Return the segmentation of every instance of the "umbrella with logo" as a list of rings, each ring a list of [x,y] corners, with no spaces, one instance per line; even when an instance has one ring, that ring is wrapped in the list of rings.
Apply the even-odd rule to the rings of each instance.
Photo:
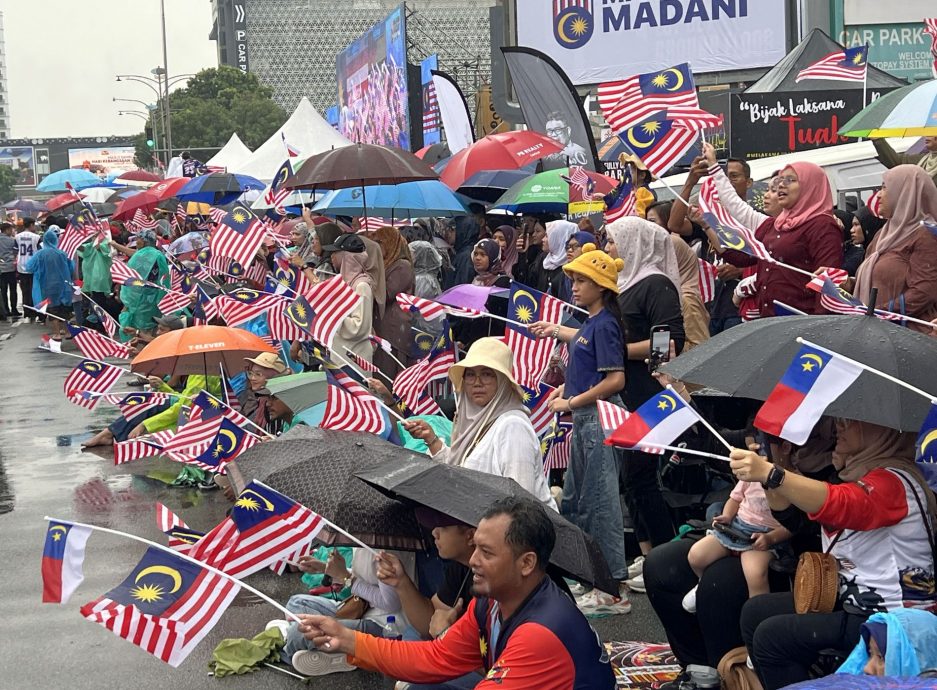
[[[891,92],[875,100],[844,125],[838,132],[841,136],[873,138],[894,137],[929,136],[937,136],[937,79],[908,85]]]
[[[440,176],[441,181],[454,190],[458,189],[473,175],[484,170],[504,170],[517,169],[564,149],[560,144],[546,135],[531,131],[513,131],[488,135],[453,155]]]
[[[131,371],[149,376],[204,374],[213,375],[220,372],[222,365],[227,373],[237,372],[243,370],[245,358],[255,357],[262,352],[278,352],[271,345],[256,335],[240,328],[206,325],[170,331],[157,337],[144,347],[131,363]]]
[[[617,188],[618,182],[611,177],[580,168],[574,168],[572,174],[569,168],[561,168],[536,174],[520,181],[507,190],[493,205],[493,209],[500,209],[516,213],[559,213],[577,215],[602,212],[605,208],[602,197]]]
[[[128,171],[119,174],[112,182],[122,185],[149,188],[160,182],[162,179],[159,175],[140,169]]]

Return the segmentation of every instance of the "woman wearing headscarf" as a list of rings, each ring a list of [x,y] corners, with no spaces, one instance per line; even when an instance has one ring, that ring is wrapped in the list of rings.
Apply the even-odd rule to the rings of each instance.
[[[797,162],[785,167],[777,178],[777,190],[778,203],[782,210],[776,218],[768,218],[755,230],[755,236],[776,260],[812,273],[823,267],[840,267],[843,262],[842,232],[834,219],[831,188],[823,169],[813,163]],[[755,258],[738,250],[728,249],[721,255],[725,260],[739,267],[757,266],[757,299],[759,314],[763,317],[775,316],[774,300],[779,301],[809,314],[822,313],[817,293],[805,288],[806,281],[801,274]]]
[[[502,270],[503,274],[513,278],[513,271],[519,256],[517,245],[517,231],[512,225],[501,225],[496,228],[493,234],[493,239],[498,243],[501,248],[501,256]]]
[[[129,336],[124,331],[125,327],[136,330],[152,330],[155,326],[154,319],[161,314],[158,305],[161,298],[165,293],[155,287],[126,285],[121,288],[120,299],[124,307],[119,316],[121,338],[126,340]],[[137,248],[126,264],[138,273],[144,281],[169,288],[169,267],[165,256],[157,247],[156,233],[152,230],[143,230],[137,234]]]
[[[598,245],[594,234],[587,231],[579,230],[568,238],[565,246],[567,262],[568,263],[579,257],[583,252],[582,247],[587,244]],[[572,303],[572,279],[569,274],[565,274],[560,297],[565,302]]]
[[[619,303],[626,328],[625,369],[626,383],[622,396],[628,410],[634,410],[663,389],[649,371],[646,362],[650,356],[650,336],[653,326],[667,326],[678,355],[686,344],[680,297],[681,283],[675,250],[669,233],[654,223],[632,215],[606,225],[609,238],[607,248],[610,255],[620,257],[624,265],[618,276]],[[663,499],[657,479],[657,456],[626,450],[622,476],[624,499],[635,525],[635,534],[643,555],[647,554],[652,547],[673,539],[674,531],[668,508]]]
[[[317,263],[319,258],[314,249],[314,244],[316,239],[316,235],[306,221],[300,220],[293,224],[290,230],[290,235],[292,247],[290,251],[290,261],[296,265],[303,266],[310,263]]]
[[[748,450],[732,450],[730,467],[739,480],[763,483],[773,512],[795,506],[821,525],[822,546],[840,563],[838,600],[833,613],[804,615],[795,613],[793,596],[790,592],[757,596],[749,600],[742,610],[741,631],[755,668],[766,690],[774,690],[808,679],[810,668],[823,650],[849,648],[859,636],[861,628],[871,614],[906,608],[929,609],[937,604],[933,555],[930,540],[934,527],[935,499],[914,461],[916,435],[864,422],[837,420],[837,444],[832,458],[841,483],[832,484],[802,476]]]
[[[409,248],[412,257],[415,277],[414,282],[414,295],[427,299],[433,299],[441,293],[442,289],[439,278],[443,262],[441,255],[431,242],[418,240],[410,243]]]
[[[937,218],[937,188],[919,166],[901,165],[884,172],[881,194],[881,213],[888,220],[869,245],[868,254],[858,269],[854,293],[865,305],[870,302],[873,288],[877,290],[876,307],[927,321],[937,318],[937,239],[929,229],[921,225],[922,221],[934,222]],[[929,334],[932,329],[911,322],[909,327]]]
[[[402,423],[407,432],[426,443],[432,457],[438,461],[513,479],[547,506],[556,510],[556,506],[545,480],[539,442],[529,418],[529,412],[523,403],[524,392],[512,376],[512,352],[500,338],[484,337],[473,343],[464,359],[450,368],[449,376],[456,394],[456,407],[451,446],[446,446],[425,420],[416,420]]]
[[[33,275],[32,288],[32,304],[39,305],[44,300],[49,299],[47,313],[58,318],[51,319],[51,337],[56,340],[62,340],[64,320],[70,316],[73,296],[73,278],[75,270],[74,262],[58,247],[59,235],[59,226],[51,225],[44,234],[42,247],[25,262],[25,271]]]
[[[455,224],[455,237],[453,247],[454,254],[452,259],[453,275],[445,283],[444,287],[448,289],[456,285],[471,283],[475,275],[472,259],[472,251],[479,237],[481,227],[477,219],[473,216],[463,216],[457,218]]]
[[[567,263],[566,246],[568,241],[578,230],[577,224],[564,220],[557,220],[546,223],[546,233],[542,242],[544,253],[538,259],[531,274],[531,279],[535,282],[531,286],[542,292],[548,293],[559,298],[562,292],[564,280],[563,266]]]
[[[372,361],[373,348],[369,338],[371,334],[375,303],[373,281],[367,270],[368,258],[363,240],[359,235],[343,234],[336,239],[334,244],[322,248],[329,253],[332,266],[361,299],[352,311],[344,318],[340,327],[333,340],[332,350],[343,358],[348,358],[347,350],[368,362]]]
[[[472,254],[472,260],[476,275],[472,282],[473,285],[490,287],[495,284],[496,280],[504,274],[502,267],[501,254],[501,246],[493,239],[484,239],[475,244]]]
[[[368,236],[380,246],[385,284],[383,313],[375,321],[374,329],[377,334],[391,343],[394,356],[402,362],[406,363],[410,353],[412,338],[410,313],[397,307],[396,296],[401,293],[413,294],[415,287],[415,274],[412,257],[406,242],[397,229],[390,226],[384,226]],[[390,355],[379,348],[374,355],[374,362],[383,372],[392,377],[401,369],[400,364]]]
[[[846,210],[836,208],[833,212],[835,220],[840,228],[843,238],[843,249],[844,253],[843,262],[841,268],[846,271],[850,276],[854,276],[856,271],[864,256],[864,252],[863,248],[855,245],[852,241],[852,227],[854,220],[854,213]]]
[[[852,244],[861,249],[862,253],[862,261],[869,252],[868,249],[872,241],[885,224],[886,220],[875,215],[869,210],[867,206],[861,206],[855,213],[852,221],[850,236]]]

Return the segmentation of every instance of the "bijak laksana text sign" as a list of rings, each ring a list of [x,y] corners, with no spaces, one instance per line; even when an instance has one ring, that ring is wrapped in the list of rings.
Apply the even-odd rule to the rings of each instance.
[[[549,55],[562,67],[574,84],[590,84],[618,79],[682,62],[689,62],[694,73],[718,72],[775,65],[786,53],[786,1],[780,0],[517,0],[518,45],[535,48]]]

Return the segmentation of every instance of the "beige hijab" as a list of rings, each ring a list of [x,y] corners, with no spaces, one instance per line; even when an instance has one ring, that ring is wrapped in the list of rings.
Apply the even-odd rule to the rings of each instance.
[[[619,256],[624,261],[624,266],[618,277],[618,287],[620,293],[625,291],[644,278],[657,274],[663,275],[670,279],[680,294],[681,288],[681,279],[675,251],[668,232],[656,224],[635,216],[629,216],[607,224],[606,229],[614,242]]]
[[[855,293],[862,302],[868,304],[870,299],[875,265],[880,256],[892,251],[900,251],[913,242],[921,229],[921,220],[937,220],[937,187],[926,171],[916,165],[904,164],[885,171],[883,178],[887,190],[888,204],[892,211],[892,216],[878,233],[870,246],[871,253],[867,255],[857,271]]]
[[[372,290],[379,317],[383,319],[387,298],[386,292],[385,269],[383,255],[379,244],[359,233],[359,236],[365,245],[366,257],[365,269],[370,277]]]
[[[510,411],[521,411],[527,414],[528,410],[523,404],[516,389],[503,374],[497,371],[498,385],[496,394],[488,404],[482,407],[475,404],[464,392],[458,395],[456,411],[452,432],[452,440],[450,456],[454,464],[462,466],[468,457],[477,446],[495,421],[501,416]]]

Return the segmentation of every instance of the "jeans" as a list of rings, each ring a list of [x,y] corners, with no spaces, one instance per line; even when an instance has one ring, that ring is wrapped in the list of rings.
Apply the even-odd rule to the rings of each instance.
[[[166,401],[155,406],[144,415],[135,418],[131,421],[127,421],[123,415],[118,416],[108,427],[113,435],[114,442],[120,442],[128,440],[129,435],[132,430],[146,419],[166,410],[172,406],[172,402]]]
[[[675,531],[668,506],[663,497],[658,478],[658,463],[660,456],[636,451],[624,451],[624,458],[622,480],[624,499],[634,525],[636,539],[640,542],[649,541],[655,547],[674,539]]]
[[[573,409],[573,431],[569,463],[566,474],[561,505],[561,513],[595,539],[609,566],[612,576],[623,581],[627,576],[627,569],[624,545],[624,528],[619,493],[620,451],[604,444],[604,434],[598,419],[597,406]]]
[[[850,651],[860,638],[860,627],[867,617],[839,611],[825,614],[796,614],[794,608],[792,593],[779,593],[762,595],[750,599],[742,609],[741,631],[753,663],[766,690],[774,690],[809,679],[809,668],[817,659],[821,650],[830,649]]]
[[[473,690],[485,677],[477,672],[472,672],[461,677],[439,684],[409,684],[409,690]]]
[[[286,608],[290,611],[297,614],[313,614],[334,617],[341,602],[317,596],[299,594],[291,596],[287,603]],[[298,623],[291,622],[287,635],[285,645],[281,652],[281,658],[285,663],[289,664],[295,652],[303,650],[316,650],[312,641],[306,639],[298,629]],[[383,629],[381,624],[377,620],[361,619],[338,619],[341,624],[350,629],[381,637]]]
[[[17,312],[18,299],[17,292],[17,275],[15,271],[0,273],[0,316],[6,317],[12,315]]]

